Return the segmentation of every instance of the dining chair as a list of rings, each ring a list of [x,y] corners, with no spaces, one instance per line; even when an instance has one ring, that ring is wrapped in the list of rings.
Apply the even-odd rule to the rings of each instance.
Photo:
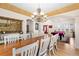
[[[37,41],[31,44],[18,48],[13,48],[12,53],[13,56],[36,56],[38,51],[39,43],[38,39]]]
[[[3,37],[4,39],[4,44],[6,45],[12,43],[16,43],[17,40],[19,40],[19,36],[17,35],[7,35]]]
[[[48,47],[50,39],[49,37],[47,38],[41,39],[40,46],[38,54],[38,56],[46,56],[48,52]]]
[[[59,38],[59,34],[56,34],[54,37],[54,44],[56,51],[57,49],[57,42]]]
[[[48,50],[49,55],[51,55],[50,51],[51,52],[55,55],[55,50],[57,49],[57,45],[58,35],[57,33],[56,35],[52,36],[51,37],[48,49],[49,51]]]
[[[48,48],[48,54],[51,55],[51,51],[55,56],[54,46],[55,42],[54,36],[51,36],[50,41]]]
[[[27,34],[20,34],[20,39],[23,40],[27,40],[25,39],[30,38],[30,34],[29,33]]]

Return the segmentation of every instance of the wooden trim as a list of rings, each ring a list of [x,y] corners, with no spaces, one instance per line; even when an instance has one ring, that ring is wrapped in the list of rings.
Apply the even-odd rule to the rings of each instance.
[[[12,11],[18,13],[19,13],[26,16],[31,16],[32,14],[32,13],[26,10],[24,10],[20,8],[15,6],[8,3],[0,3],[0,8],[1,8]]]
[[[49,16],[54,16],[59,14],[64,13],[75,10],[79,9],[79,3],[76,3],[69,5],[65,7],[52,11],[51,11],[47,13],[45,13]]]

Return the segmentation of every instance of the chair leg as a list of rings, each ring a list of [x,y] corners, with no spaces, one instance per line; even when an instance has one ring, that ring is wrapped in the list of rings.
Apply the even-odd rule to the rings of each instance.
[[[56,51],[58,48],[56,44],[56,46]]]
[[[55,50],[53,50],[55,49],[51,50],[53,55],[55,55]]]
[[[51,55],[50,50],[49,49],[48,54],[50,57]]]
[[[48,54],[50,56],[55,55],[55,50],[53,49],[49,51]]]
[[[54,46],[55,51],[56,50],[58,49],[57,44],[54,45]]]

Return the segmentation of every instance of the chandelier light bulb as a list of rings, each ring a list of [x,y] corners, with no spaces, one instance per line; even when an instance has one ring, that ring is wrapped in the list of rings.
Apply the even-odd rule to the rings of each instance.
[[[37,13],[35,12],[32,14],[37,15]]]
[[[45,19],[47,16],[48,15],[44,15]]]
[[[43,11],[42,13],[41,11],[40,15],[44,15]]]
[[[33,18],[34,18],[34,15],[30,16]]]

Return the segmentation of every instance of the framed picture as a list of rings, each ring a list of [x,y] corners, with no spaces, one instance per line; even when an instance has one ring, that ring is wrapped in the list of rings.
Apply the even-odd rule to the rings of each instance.
[[[37,23],[35,23],[35,30],[39,30],[39,24]]]
[[[0,16],[0,33],[4,33],[2,32],[9,33],[18,33],[22,31],[22,21],[20,20],[11,18]]]
[[[52,28],[52,25],[49,25],[49,28]]]
[[[43,30],[46,35],[48,30],[48,25],[43,25]]]

